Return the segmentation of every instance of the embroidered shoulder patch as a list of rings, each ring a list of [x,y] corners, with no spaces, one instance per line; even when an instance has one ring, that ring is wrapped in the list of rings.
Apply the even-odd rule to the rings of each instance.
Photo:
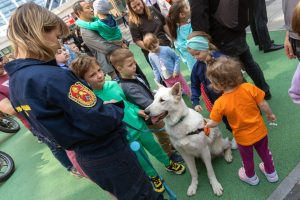
[[[69,92],[69,97],[70,99],[84,107],[91,107],[95,105],[97,101],[97,99],[94,93],[89,88],[85,86],[81,83],[79,82],[77,82],[71,86]]]

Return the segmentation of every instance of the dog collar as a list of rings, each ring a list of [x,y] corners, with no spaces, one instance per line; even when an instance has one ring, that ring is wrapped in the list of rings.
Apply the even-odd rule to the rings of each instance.
[[[183,115],[177,122],[172,125],[173,128],[175,126],[184,120],[184,118],[188,115]]]
[[[210,128],[204,127],[202,128],[200,128],[192,132],[189,132],[187,135],[187,136],[192,135],[199,134],[200,132],[204,132],[206,136],[209,136],[210,132]],[[204,124],[206,125],[207,124],[206,120],[204,120]]]
[[[206,127],[202,128],[196,130],[192,132],[189,132],[187,135],[187,136],[192,135],[199,134],[200,132],[204,132],[206,136],[209,136],[210,132],[210,128],[204,128]]]

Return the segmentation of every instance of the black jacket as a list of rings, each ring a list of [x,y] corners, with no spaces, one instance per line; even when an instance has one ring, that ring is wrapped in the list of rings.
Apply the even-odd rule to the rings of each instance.
[[[214,17],[217,8],[220,0],[189,0],[191,8],[191,20],[193,31],[203,31],[211,35],[214,44],[225,54],[232,56],[237,56],[246,51],[248,47],[246,40],[246,34],[245,30],[237,31],[228,28],[220,24]],[[235,11],[230,11],[233,12]]]

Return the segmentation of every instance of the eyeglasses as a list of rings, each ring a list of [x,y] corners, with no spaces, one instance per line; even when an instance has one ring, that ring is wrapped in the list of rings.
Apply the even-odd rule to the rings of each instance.
[[[0,57],[0,62],[4,61],[3,60],[3,56]]]

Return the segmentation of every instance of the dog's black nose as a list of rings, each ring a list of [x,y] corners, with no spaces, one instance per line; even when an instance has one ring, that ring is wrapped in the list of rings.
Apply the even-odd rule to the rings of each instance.
[[[148,115],[150,114],[150,111],[147,109],[145,109],[144,112],[147,116]]]

